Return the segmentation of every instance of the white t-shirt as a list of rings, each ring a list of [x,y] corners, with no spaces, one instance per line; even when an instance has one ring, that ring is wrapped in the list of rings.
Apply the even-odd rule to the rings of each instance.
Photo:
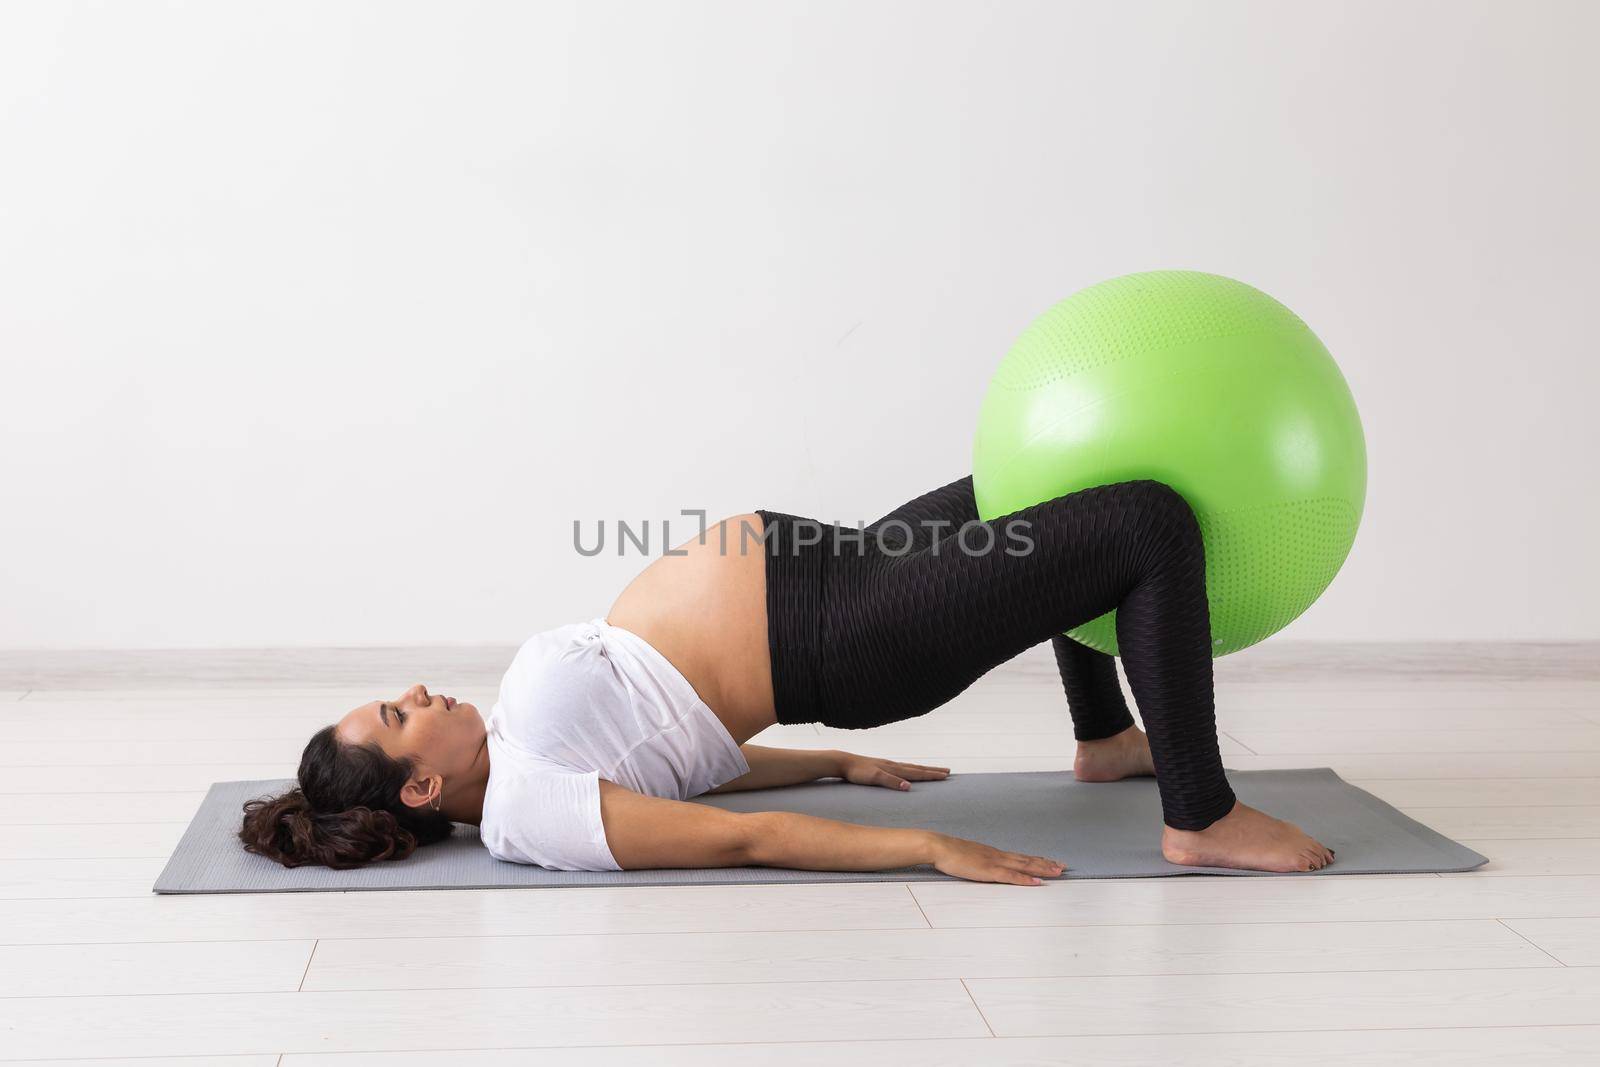
[[[638,793],[683,801],[746,774],[750,768],[738,744],[681,673],[644,638],[599,618],[535,634],[521,646],[501,682],[499,698],[485,718],[490,769],[479,834],[494,858],[564,870],[620,870],[606,842],[600,812],[598,781],[601,777]]]

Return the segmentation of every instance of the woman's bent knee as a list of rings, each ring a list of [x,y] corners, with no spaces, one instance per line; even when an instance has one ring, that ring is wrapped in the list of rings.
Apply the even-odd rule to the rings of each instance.
[[[1116,484],[1125,488],[1138,513],[1136,524],[1139,532],[1150,537],[1158,544],[1184,550],[1203,550],[1202,532],[1196,513],[1183,495],[1168,484],[1154,480],[1145,479]]]

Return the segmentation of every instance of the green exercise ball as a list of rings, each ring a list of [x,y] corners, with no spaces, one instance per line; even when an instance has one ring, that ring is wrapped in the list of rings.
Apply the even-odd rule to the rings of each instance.
[[[1265,293],[1231,278],[1191,271],[1156,271],[1118,277],[1089,287],[1055,304],[1028,327],[999,365],[983,401],[973,450],[973,482],[978,512],[986,521],[1076,490],[1127,480],[1152,479],[1171,485],[1190,503],[1203,533],[1214,657],[1263,641],[1302,614],[1328,586],[1350,551],[1364,505],[1366,470],[1364,435],[1349,387],[1323,344],[1296,315]],[[1117,654],[1114,611],[1067,632],[1071,637],[1101,652]]]

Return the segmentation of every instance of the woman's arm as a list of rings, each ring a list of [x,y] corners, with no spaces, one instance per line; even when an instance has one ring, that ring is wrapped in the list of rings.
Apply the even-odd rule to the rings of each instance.
[[[749,772],[707,792],[713,794],[766,788],[806,782],[828,777],[843,777],[844,753],[834,750],[799,750],[765,747],[747,743],[740,746],[750,768]]]
[[[604,833],[615,862],[624,869],[766,866],[828,871],[876,871],[930,864],[945,874],[977,881],[1035,884],[1062,873],[1062,864],[1042,857],[1001,851],[980,843],[924,829],[862,825],[785,811],[735,813],[710,805],[645,796],[600,779],[600,800]]]
[[[911,781],[934,780],[948,777],[950,768],[915,764],[835,750],[796,750],[773,748],[745,744],[741,747],[751,768],[749,772],[707,792],[718,793],[757,789],[807,782],[827,777],[838,777],[855,784],[907,790]]]

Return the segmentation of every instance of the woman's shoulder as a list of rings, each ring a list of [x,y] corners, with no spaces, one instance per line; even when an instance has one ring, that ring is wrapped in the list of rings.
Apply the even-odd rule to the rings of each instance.
[[[609,850],[600,811],[598,773],[536,759],[524,761],[511,770],[491,775],[479,827],[480,838],[494,859],[543,866],[553,869],[604,871],[621,869]]]

